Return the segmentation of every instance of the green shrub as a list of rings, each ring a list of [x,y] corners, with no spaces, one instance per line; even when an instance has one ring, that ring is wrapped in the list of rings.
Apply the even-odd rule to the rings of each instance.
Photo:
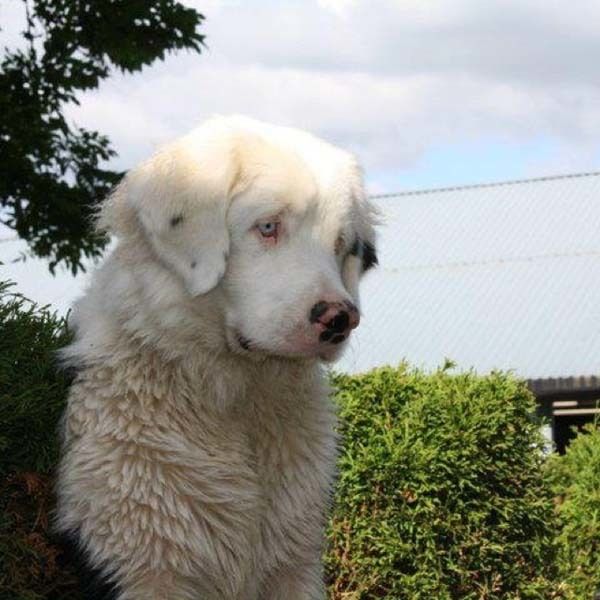
[[[75,582],[59,546],[53,540],[50,531],[50,514],[53,506],[52,471],[58,456],[57,424],[64,407],[68,384],[68,376],[56,368],[56,351],[68,342],[69,336],[65,321],[43,308],[39,308],[19,295],[10,294],[10,284],[0,283],[0,598],[10,600],[66,599],[74,596]]]
[[[577,599],[592,599],[595,592],[600,591],[600,426],[589,424],[570,444],[564,456],[553,456],[548,465],[548,471],[552,479],[557,499],[557,511],[560,524],[560,533],[557,539],[559,548],[558,563],[562,578],[570,584]]]
[[[564,586],[556,584],[555,574],[553,493],[543,475],[544,445],[537,422],[532,419],[535,403],[524,384],[507,375],[497,373],[483,378],[470,374],[451,375],[446,368],[429,375],[402,365],[397,369],[382,368],[361,376],[335,376],[335,381],[345,440],[340,460],[340,476],[330,534],[330,551],[326,559],[332,597],[341,599],[378,598],[420,600],[548,599],[566,597]]]
[[[10,293],[10,284],[0,283],[0,379],[3,383],[0,389],[0,476],[5,476],[12,471],[32,471],[48,473],[56,463],[58,451],[57,424],[64,408],[69,381],[65,373],[56,368],[56,351],[68,342],[69,338],[65,320],[58,317],[45,308],[40,308],[19,295]]]

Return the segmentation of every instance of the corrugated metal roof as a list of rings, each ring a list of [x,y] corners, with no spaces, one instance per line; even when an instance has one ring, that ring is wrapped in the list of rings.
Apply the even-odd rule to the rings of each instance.
[[[493,369],[511,369],[527,379],[564,378],[600,374],[600,172],[588,174],[388,195],[375,199],[385,220],[379,243],[380,268],[367,276],[363,289],[363,320],[347,353],[337,368],[357,373],[382,364],[396,364],[403,358],[426,368],[436,368],[448,357],[462,367],[487,372]]]
[[[464,369],[473,367],[483,373],[495,368],[510,369],[529,379],[553,379],[552,390],[580,380],[595,384],[600,373],[600,172],[581,175],[402,193],[375,198],[385,220],[379,243],[380,267],[367,274],[363,289],[363,319],[344,358],[335,367],[356,373],[378,365],[398,363],[403,358],[428,369],[439,367],[447,356]],[[43,304],[50,303],[63,313],[80,292],[88,277],[74,277],[62,270],[54,277],[49,275],[45,261],[31,258],[25,263],[9,262],[27,248],[23,240],[12,240],[12,231],[0,229],[1,238],[11,237],[0,245],[0,277],[17,280],[19,291]]]

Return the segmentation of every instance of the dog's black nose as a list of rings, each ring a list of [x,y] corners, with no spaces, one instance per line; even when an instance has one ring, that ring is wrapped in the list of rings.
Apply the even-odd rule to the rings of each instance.
[[[326,312],[329,307],[328,303],[324,301],[320,301],[312,307],[309,319],[311,323],[315,323],[319,321],[321,316]]]
[[[333,344],[339,344],[345,340],[349,331],[350,318],[348,312],[342,309],[337,312],[330,320],[325,323],[326,329],[320,334],[320,340],[332,343]]]
[[[334,344],[339,344],[347,338],[352,330],[359,324],[360,316],[357,307],[349,301],[328,302],[324,301],[320,301],[312,307],[309,315],[309,319],[319,333],[319,340],[322,342],[328,342]]]
[[[342,333],[348,328],[349,324],[349,316],[348,312],[344,310],[340,310],[326,325],[327,329],[335,333]]]

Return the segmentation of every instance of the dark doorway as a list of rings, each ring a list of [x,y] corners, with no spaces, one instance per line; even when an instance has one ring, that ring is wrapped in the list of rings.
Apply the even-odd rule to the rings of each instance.
[[[554,421],[553,436],[557,451],[561,454],[563,454],[570,441],[576,436],[577,432],[581,430],[584,425],[593,421],[593,415],[579,414],[577,415],[563,415],[554,417]]]

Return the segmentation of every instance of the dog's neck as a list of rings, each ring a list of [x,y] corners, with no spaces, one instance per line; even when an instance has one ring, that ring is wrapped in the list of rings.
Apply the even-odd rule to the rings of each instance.
[[[119,371],[119,365],[137,357],[140,364],[169,365],[172,372],[186,379],[193,386],[197,385],[216,390],[215,402],[229,403],[231,399],[247,396],[247,390],[256,388],[259,382],[295,381],[300,388],[320,379],[321,368],[316,359],[296,359],[268,356],[241,355],[228,349],[223,323],[222,304],[218,289],[205,296],[193,298],[186,293],[176,276],[156,262],[149,253],[146,261],[140,261],[140,247],[135,250],[135,261],[129,258],[134,255],[126,245],[119,245],[96,274],[88,291],[75,305],[70,321],[75,333],[75,341],[62,352],[65,363],[76,368],[113,368]]]

